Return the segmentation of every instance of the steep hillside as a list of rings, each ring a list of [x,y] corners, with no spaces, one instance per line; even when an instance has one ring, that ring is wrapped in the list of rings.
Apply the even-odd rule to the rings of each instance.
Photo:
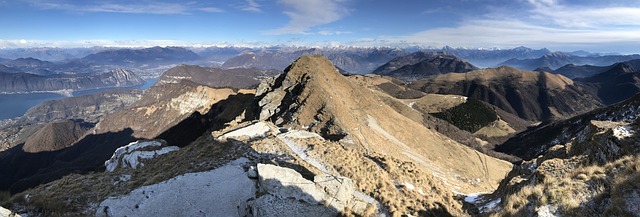
[[[82,119],[89,122],[97,122],[99,118],[116,110],[124,108],[132,104],[141,98],[142,94],[142,90],[132,89],[116,89],[97,93],[74,97],[65,98],[59,100],[47,101],[29,109],[22,118],[26,119],[30,122],[47,122],[55,120],[68,119]]]
[[[26,139],[47,123],[63,120],[74,119],[92,123],[96,123],[105,115],[126,107],[131,105],[141,98],[142,91],[134,89],[117,89],[98,93],[49,101],[44,102],[28,110],[24,116],[20,117],[0,123],[0,152],[25,142]]]
[[[623,62],[610,67],[610,69],[605,72],[586,78],[580,80],[595,85],[597,89],[597,95],[602,101],[604,103],[608,105],[622,101],[631,97],[640,92],[640,73],[639,69],[634,67],[630,64]]]
[[[468,100],[467,97],[456,95],[426,94],[422,92],[408,88],[389,77],[384,77],[370,74],[349,76],[350,82],[370,89],[386,104],[399,113],[410,119],[442,134],[457,142],[494,157],[512,162],[520,161],[514,157],[493,151],[493,146],[501,143],[516,133],[525,130],[531,123],[486,103],[475,100]],[[436,118],[434,113],[446,113],[448,118]],[[416,97],[406,98],[410,92],[404,90],[412,90],[412,92],[419,93]],[[476,121],[485,119],[493,116],[489,122]],[[480,130],[468,129],[472,124]]]
[[[116,69],[109,72],[97,75],[67,76],[47,77],[25,73],[0,73],[0,92],[11,93],[18,93],[46,91],[60,91],[93,89],[109,87],[124,87],[144,84],[145,81],[129,70]]]
[[[158,80],[158,84],[177,83],[181,80],[188,80],[196,83],[213,87],[219,87],[248,88],[256,87],[262,79],[282,73],[275,70],[264,70],[253,68],[222,69],[196,66],[190,65],[181,65],[170,69],[163,73]],[[226,79],[218,79],[223,77]]]
[[[601,105],[598,99],[590,94],[591,87],[573,81],[563,76],[542,72],[524,71],[509,67],[499,67],[482,70],[478,70],[466,73],[453,73],[416,81],[409,86],[427,93],[452,94],[461,95],[487,102],[501,109],[526,120],[539,121],[555,117],[567,117],[597,108]]]
[[[571,79],[579,78],[583,78],[590,77],[595,75],[606,71],[610,69],[613,66],[602,66],[582,65],[568,64],[566,65],[561,67],[555,70],[547,70],[547,72],[551,72],[555,74],[560,74],[565,76]]]
[[[496,148],[495,150],[515,155],[527,160],[533,159],[555,145],[563,145],[571,142],[572,139],[578,136],[591,120],[604,121],[624,122],[633,123],[640,112],[637,107],[640,103],[640,94],[635,96],[623,102],[604,108],[599,109],[558,122],[548,123],[525,131],[517,135]]]
[[[23,147],[24,152],[33,153],[48,151],[57,151],[68,147],[88,131],[92,126],[91,124],[66,120],[50,122],[46,124],[37,131],[26,140]]]
[[[507,179],[502,182],[498,191],[484,201],[489,201],[493,198],[500,198],[492,203],[497,206],[492,210],[498,216],[637,216],[640,208],[640,159],[638,155],[640,151],[638,132],[639,128],[638,123],[640,96],[635,96],[630,100],[563,121],[539,127],[523,133],[503,147],[512,152],[526,153],[529,160],[514,168]]]
[[[428,53],[418,52],[408,56],[397,58],[382,66],[372,73],[389,76],[408,82],[436,75],[454,72],[462,73],[478,69],[478,68],[465,61],[459,59],[454,56],[438,53]]]
[[[29,153],[22,150],[23,145],[19,145],[0,153],[0,174],[4,177],[0,181],[0,189],[15,192],[57,179],[72,172],[92,171],[101,168],[117,148],[139,139],[148,138],[148,139],[159,138],[166,140],[169,144],[183,146],[188,144],[204,133],[212,125],[221,125],[236,117],[242,111],[229,102],[232,98],[248,99],[249,104],[253,95],[247,94],[240,94],[230,89],[218,89],[185,82],[178,84],[167,84],[153,87],[146,91],[139,101],[127,108],[102,117],[95,127],[66,148],[48,152]],[[246,104],[236,106],[246,107]]]
[[[19,70],[9,67],[5,65],[0,65],[0,73],[16,73],[20,72]]]
[[[186,145],[189,141],[186,137],[197,137],[204,132],[206,123],[201,120],[208,112],[213,111],[220,112],[215,109],[220,109],[223,111],[233,108],[229,107],[216,108],[211,106],[218,103],[226,101],[231,97],[251,97],[251,94],[241,94],[234,90],[229,88],[214,88],[200,85],[189,81],[184,80],[179,83],[172,83],[154,86],[147,90],[143,95],[141,99],[128,108],[117,111],[102,118],[93,130],[98,134],[112,132],[118,132],[124,130],[131,130],[134,137],[139,138],[151,139],[162,137],[161,134],[180,124],[176,130],[187,130],[180,127],[187,127],[192,129],[182,133],[184,141],[174,140],[171,138],[163,138],[172,144],[177,143],[181,145]],[[235,112],[243,112],[240,110]]]

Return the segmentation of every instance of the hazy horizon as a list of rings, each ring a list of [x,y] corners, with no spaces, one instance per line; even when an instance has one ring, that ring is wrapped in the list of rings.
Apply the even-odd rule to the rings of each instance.
[[[280,0],[274,1],[258,0],[205,2],[201,1],[148,0],[132,3],[128,1],[28,0],[0,1],[0,23],[4,28],[0,35],[0,48],[58,47],[65,48],[102,46],[111,47],[191,46],[242,46],[255,47],[280,45],[329,47],[333,46],[390,47],[407,47],[411,46],[434,47],[499,48],[506,49],[521,46],[537,49],[546,48],[556,51],[572,51],[581,50],[600,53],[616,52],[625,54],[638,53],[640,46],[640,8],[637,1],[627,0],[613,2],[564,0],[493,0],[489,1],[471,0],[449,1],[445,0],[423,1],[415,0],[405,1],[401,4],[378,0]]]

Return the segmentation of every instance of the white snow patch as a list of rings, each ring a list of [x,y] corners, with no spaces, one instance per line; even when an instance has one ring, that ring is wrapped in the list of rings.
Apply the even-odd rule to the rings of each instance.
[[[620,140],[629,137],[631,137],[633,134],[634,133],[631,126],[619,126],[613,129],[614,136]]]
[[[497,208],[501,201],[501,200],[499,197],[498,199],[494,200],[479,208],[479,211],[482,213],[486,213],[491,211]]]
[[[545,205],[538,208],[537,212],[537,216],[540,217],[560,217],[560,215],[556,213],[557,209],[557,208],[549,205]]]
[[[267,134],[271,129],[269,125],[267,123],[263,122],[259,122],[254,124],[241,128],[235,130],[227,133],[218,137],[219,140],[221,140],[229,138],[236,138],[245,137],[243,136],[249,137],[250,140],[253,139],[265,137]]]
[[[109,160],[105,161],[106,172],[112,172],[119,166],[128,166],[134,169],[138,168],[138,165],[142,166],[145,165],[139,161],[145,159],[151,159],[157,156],[165,154],[170,152],[179,150],[178,146],[172,146],[164,147],[158,150],[146,151],[136,151],[139,149],[150,147],[160,147],[164,144],[158,141],[146,141],[142,142],[136,141],[124,146],[117,149]]]
[[[410,190],[415,190],[415,186],[412,184],[407,182],[403,182],[399,184],[405,187]]]
[[[477,203],[480,199],[479,195],[481,194],[473,193],[475,194],[470,194],[465,196],[464,201],[465,201],[469,203],[473,203],[473,204]]]
[[[242,165],[249,161],[245,158],[241,158],[221,167],[207,172],[191,173],[179,176],[154,185],[140,187],[126,195],[108,198],[101,202],[96,212],[96,216],[245,216],[246,202],[255,196],[255,183],[250,179],[242,168]]]
[[[318,161],[315,159],[307,155],[305,151],[297,145],[295,141],[289,138],[312,138],[315,136],[311,137],[304,137],[309,135],[311,134],[301,133],[303,132],[298,132],[294,134],[289,134],[285,133],[277,135],[277,139],[278,138],[283,142],[296,154],[303,160],[324,172],[328,172],[327,168]],[[287,133],[291,133],[295,131],[291,131]]]
[[[321,140],[325,140],[321,136],[315,133],[307,131],[299,130],[291,130],[287,132],[281,134],[278,136],[287,137],[285,138],[303,139],[316,138]]]

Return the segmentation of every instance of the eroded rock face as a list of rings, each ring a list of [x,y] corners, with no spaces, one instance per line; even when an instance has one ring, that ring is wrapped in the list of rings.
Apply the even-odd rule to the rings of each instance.
[[[173,83],[155,86],[146,91],[141,100],[138,101],[129,108],[123,109],[106,116],[95,126],[95,133],[116,132],[130,127],[134,132],[134,137],[141,138],[151,139],[155,138],[165,131],[182,121],[188,120],[192,114],[205,115],[214,104],[227,99],[232,95],[238,94],[237,92],[228,88],[213,88],[200,85],[190,82],[183,82],[179,84],[173,84]]]

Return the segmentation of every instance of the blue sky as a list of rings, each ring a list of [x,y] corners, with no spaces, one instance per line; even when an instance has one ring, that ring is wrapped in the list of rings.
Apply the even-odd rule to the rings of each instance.
[[[640,53],[640,0],[431,0],[225,0],[209,1],[143,0],[128,1],[120,0],[0,0],[0,47],[31,47],[54,46],[63,47],[108,46],[199,45],[239,45],[243,46],[288,45],[322,46],[337,45],[376,46],[410,46],[415,45],[441,47],[447,45],[455,47],[486,48],[510,48],[520,46],[539,48],[545,47],[555,50],[586,50],[598,52]]]

